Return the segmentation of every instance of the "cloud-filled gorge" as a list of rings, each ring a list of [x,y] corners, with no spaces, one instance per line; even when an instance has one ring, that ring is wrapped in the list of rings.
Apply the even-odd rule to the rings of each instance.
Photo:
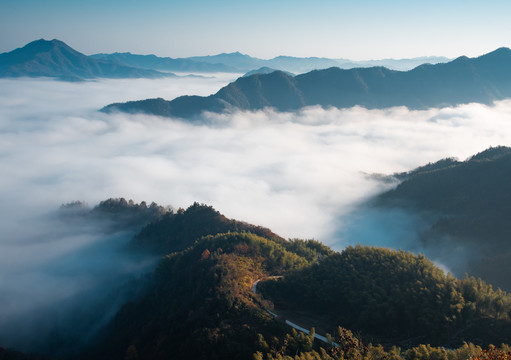
[[[45,80],[0,80],[0,212],[0,337],[6,334],[5,326],[27,314],[44,313],[50,304],[84,293],[89,289],[102,289],[108,293],[108,280],[99,275],[116,268],[115,278],[138,272],[140,262],[122,257],[116,250],[134,234],[127,232],[108,234],[93,226],[66,222],[51,215],[61,204],[81,200],[93,205],[107,198],[120,197],[185,208],[195,201],[209,204],[229,217],[268,227],[284,237],[316,238],[337,250],[358,242],[412,248],[403,242],[417,225],[411,220],[401,229],[379,228],[378,221],[356,225],[355,231],[343,231],[353,220],[352,212],[367,199],[393,185],[381,182],[371,175],[406,171],[426,163],[453,156],[463,159],[490,146],[511,144],[511,101],[503,101],[491,106],[472,104],[452,108],[411,111],[401,107],[384,110],[307,108],[297,113],[278,113],[270,110],[222,115],[206,114],[208,125],[194,125],[178,120],[141,115],[105,114],[96,110],[112,102],[157,97],[171,99],[184,93],[205,95],[214,92],[231,78],[186,78],[159,80],[120,80],[68,83]],[[12,336],[28,334],[40,330],[27,325]]]

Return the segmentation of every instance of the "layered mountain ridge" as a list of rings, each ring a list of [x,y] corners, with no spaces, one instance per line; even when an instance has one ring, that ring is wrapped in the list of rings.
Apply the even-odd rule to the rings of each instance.
[[[49,41],[41,39],[32,42],[22,47],[6,53],[0,54],[0,77],[49,77],[72,81],[99,78],[159,78],[173,76],[173,74],[166,74],[153,70],[136,68],[118,64],[109,61],[93,59],[73,49],[61,41],[54,39]]]
[[[345,108],[360,106],[370,109],[378,109],[399,106],[405,106],[412,109],[452,106],[474,102],[488,104],[511,96],[511,49],[501,48],[487,54],[476,58],[461,57],[447,63],[433,65],[425,64],[407,72],[391,70],[384,67],[360,68],[345,70],[335,67],[323,70],[315,70],[305,74],[294,76],[281,71],[242,77],[224,87],[214,94],[206,97],[192,96],[183,96],[170,101],[159,99],[152,99],[107,105],[103,110],[107,112],[116,111],[135,113],[145,113],[168,117],[197,118],[205,111],[219,113],[228,111],[247,110],[252,111],[270,108],[280,111],[295,111],[307,106]]]
[[[245,73],[263,67],[268,67],[298,73],[335,66],[347,67],[366,66],[373,64],[383,64],[399,68],[404,66],[410,68],[428,62],[445,62],[447,58],[437,57],[406,59],[396,60],[392,59],[358,62],[342,59],[312,58],[301,58],[286,56],[280,56],[267,60],[256,58],[237,52],[214,55],[183,58],[160,57],[153,55],[140,55],[127,52],[121,53],[101,53],[87,56],[73,49],[58,39],[48,40],[40,39],[31,42],[22,47],[9,52],[0,54],[0,77],[48,77],[71,81],[99,78],[157,78],[173,76],[172,72],[199,73],[214,73],[218,72],[237,73]]]
[[[313,57],[306,57],[278,56],[271,59],[261,59],[237,52],[213,55],[182,58],[159,57],[154,55],[140,55],[128,53],[95,54],[90,57],[117,62],[121,64],[142,68],[170,71],[225,72],[243,73],[263,67],[268,67],[273,69],[295,73],[304,73],[312,70],[333,67],[339,67],[345,69],[364,67],[384,66],[396,70],[409,70],[417,66],[427,63],[442,63],[450,60],[444,57],[422,57],[407,59],[392,59],[357,61],[345,59],[336,59]]]

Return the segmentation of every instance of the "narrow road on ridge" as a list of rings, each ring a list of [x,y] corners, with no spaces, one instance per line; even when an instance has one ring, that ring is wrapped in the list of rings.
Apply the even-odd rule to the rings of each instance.
[[[310,330],[309,330],[294,323],[286,319],[285,322],[288,325],[306,334],[310,334]],[[330,341],[324,336],[315,333],[313,337],[329,345],[338,346],[337,342]],[[252,285],[252,292],[256,294],[257,294],[257,284],[262,280],[260,279],[255,281]],[[275,318],[279,317],[279,315],[272,311],[268,309],[264,309]],[[281,278],[283,276],[272,276],[264,279],[264,280],[271,279]]]

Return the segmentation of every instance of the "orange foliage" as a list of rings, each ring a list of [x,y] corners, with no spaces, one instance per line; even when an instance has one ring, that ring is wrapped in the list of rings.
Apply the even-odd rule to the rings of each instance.
[[[507,353],[492,346],[487,350],[482,350],[484,351],[480,354],[472,357],[471,360],[511,360],[511,352],[507,352]]]

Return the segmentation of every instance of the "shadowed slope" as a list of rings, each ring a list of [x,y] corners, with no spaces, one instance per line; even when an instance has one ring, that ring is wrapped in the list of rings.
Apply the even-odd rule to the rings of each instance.
[[[216,94],[205,97],[195,97],[193,102],[178,98],[169,102],[168,107],[169,111],[160,112],[156,109],[148,109],[148,104],[132,102],[112,104],[105,107],[104,111],[142,112],[164,116],[189,117],[199,116],[202,111],[221,112],[228,110],[257,110],[269,107],[281,111],[297,110],[305,106],[315,106],[345,108],[359,105],[368,108],[384,108],[396,106],[405,106],[411,109],[422,109],[449,106],[473,102],[488,104],[511,96],[511,49],[502,48],[477,58],[461,57],[446,64],[423,65],[406,72],[390,70],[384,67],[358,68],[347,70],[336,68],[312,71],[295,77],[280,71],[243,77],[221,89]]]
[[[151,70],[139,69],[121,65],[102,60],[97,60],[87,56],[73,49],[61,41],[55,39],[50,41],[41,39],[32,42],[21,48],[19,48],[7,53],[0,54],[0,77],[53,77],[65,80],[76,80],[98,78],[154,78],[172,76],[172,74],[166,74]]]

